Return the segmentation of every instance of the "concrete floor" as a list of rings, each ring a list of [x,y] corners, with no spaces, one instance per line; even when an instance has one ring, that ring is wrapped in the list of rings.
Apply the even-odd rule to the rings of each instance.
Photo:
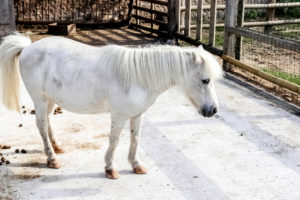
[[[0,144],[12,145],[12,149],[0,151],[11,161],[11,165],[0,165],[0,199],[115,199],[153,199],[222,200],[300,200],[300,118],[290,114],[233,82],[225,79],[216,84],[220,105],[218,116],[209,119],[201,117],[177,88],[173,88],[162,94],[156,102],[147,112],[144,122],[140,152],[141,156],[149,170],[147,175],[134,175],[127,161],[127,155],[129,144],[129,137],[128,123],[123,131],[120,143],[116,152],[116,160],[121,177],[117,180],[110,180],[105,178],[104,169],[104,154],[108,145],[108,139],[110,119],[110,114],[92,115],[77,115],[64,110],[63,114],[53,115],[53,127],[67,152],[58,156],[62,166],[59,170],[45,168],[46,157],[43,153],[42,141],[35,126],[35,116],[30,114],[32,103],[25,90],[22,91],[22,105],[26,106],[27,113],[21,115],[7,111],[1,106],[0,113]],[[16,148],[29,150],[27,154],[18,154],[14,152]],[[24,127],[17,127],[21,122]]]

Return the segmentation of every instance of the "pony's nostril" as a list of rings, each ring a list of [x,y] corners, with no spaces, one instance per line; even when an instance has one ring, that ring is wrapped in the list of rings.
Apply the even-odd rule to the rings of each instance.
[[[212,110],[212,113],[215,114],[217,113],[217,108],[215,106]]]

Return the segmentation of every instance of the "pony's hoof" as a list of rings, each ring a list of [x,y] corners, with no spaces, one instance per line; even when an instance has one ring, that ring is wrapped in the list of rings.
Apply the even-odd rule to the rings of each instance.
[[[64,150],[59,146],[54,146],[54,152],[58,154],[64,153]]]
[[[147,169],[145,167],[139,166],[137,168],[136,166],[133,170],[135,174],[146,174],[147,173]]]
[[[61,167],[60,163],[56,160],[51,160],[47,162],[48,169],[49,168],[57,169]]]
[[[119,178],[119,174],[118,171],[111,169],[113,170],[105,170],[106,176],[107,178],[112,179],[118,179]]]

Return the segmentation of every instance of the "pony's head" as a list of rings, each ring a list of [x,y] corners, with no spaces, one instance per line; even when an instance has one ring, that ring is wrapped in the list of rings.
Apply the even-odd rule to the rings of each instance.
[[[200,46],[200,47],[196,48],[192,48],[186,51],[186,53],[189,59],[189,69],[187,73],[187,76],[184,81],[184,88],[188,97],[199,112],[199,113],[205,117],[210,117],[217,113],[218,109],[218,102],[215,90],[214,81],[215,81],[223,77],[222,69],[219,64],[214,57]]]

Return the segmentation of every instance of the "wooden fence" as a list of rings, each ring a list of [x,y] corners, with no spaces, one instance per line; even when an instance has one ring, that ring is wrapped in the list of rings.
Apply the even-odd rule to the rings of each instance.
[[[300,42],[283,39],[245,28],[245,27],[264,26],[267,28],[272,25],[287,24],[300,24],[300,19],[274,20],[274,9],[278,8],[295,7],[300,6],[300,2],[282,3],[277,3],[273,0],[269,0],[268,4],[246,4],[244,0],[227,0],[225,5],[217,5],[217,0],[211,0],[209,5],[204,5],[204,0],[198,0],[197,6],[191,6],[191,0],[185,0],[185,5],[181,4],[180,0],[169,0],[169,2],[164,2],[160,0],[135,0],[134,13],[132,16],[136,19],[132,26],[160,34],[162,34],[177,38],[194,45],[202,45],[211,52],[222,57],[225,61],[224,68],[228,72],[231,68],[231,64],[238,66],[269,81],[291,90],[300,94],[300,86],[293,84],[266,73],[239,61],[242,42],[241,37],[245,37],[278,47],[296,52],[300,52]],[[258,22],[244,22],[244,14],[246,9],[266,9],[267,17],[266,21]],[[224,41],[223,50],[215,48],[216,27],[224,27]],[[218,10],[225,10],[225,23],[217,23],[216,16]],[[169,9],[163,13],[153,10],[153,4],[163,5]],[[203,29],[209,28],[209,38],[208,43],[203,43]],[[204,10],[209,10],[210,16],[209,23],[203,23],[203,16]],[[156,20],[154,15],[162,15],[168,17],[168,21],[160,21]],[[150,8],[145,9],[138,2],[147,2],[151,3]],[[191,16],[192,11],[196,11],[196,23],[192,24]],[[144,11],[150,13],[150,17],[140,16],[139,11]],[[191,29],[196,31],[195,37],[191,37]],[[168,27],[164,33],[160,27]]]

